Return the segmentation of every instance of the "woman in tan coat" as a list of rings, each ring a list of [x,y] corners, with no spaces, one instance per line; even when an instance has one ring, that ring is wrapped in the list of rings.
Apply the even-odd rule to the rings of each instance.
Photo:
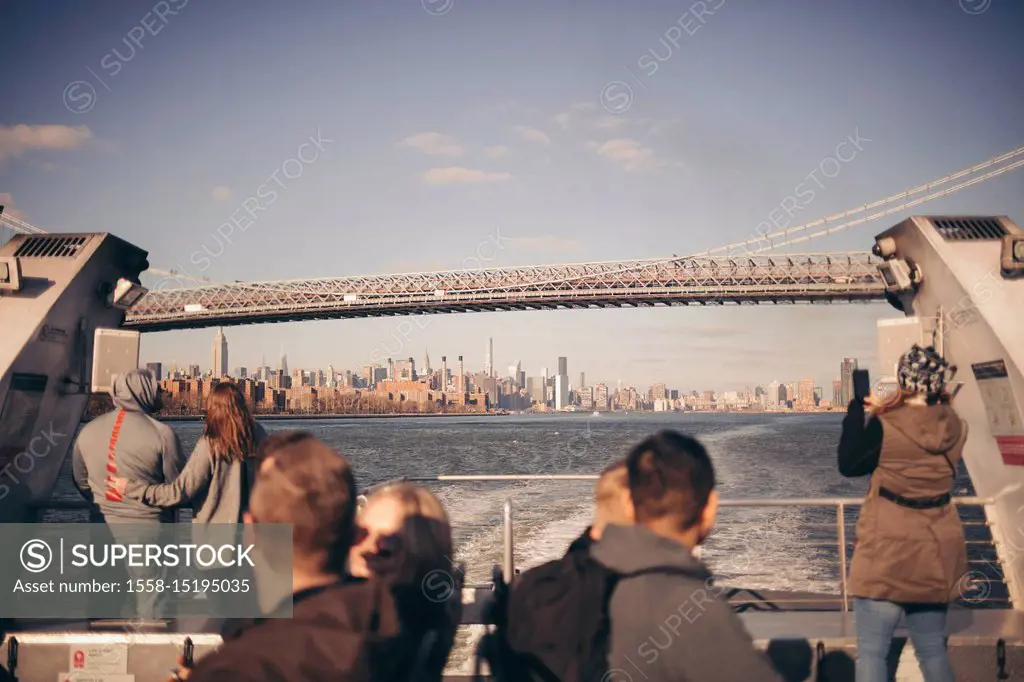
[[[866,403],[871,416],[865,425],[864,405],[857,399],[849,404],[838,452],[840,473],[848,477],[872,475],[857,526],[857,540],[849,577],[849,592],[854,598],[858,653],[856,682],[885,682],[889,679],[886,662],[892,635],[901,617],[905,615],[911,639],[926,682],[955,682],[946,649],[946,615],[949,602],[956,598],[961,578],[967,573],[966,545],[958,512],[950,499],[968,428],[952,408],[946,386],[956,370],[932,349],[915,346],[902,357],[899,368],[899,392],[891,399],[880,403],[868,397]]]

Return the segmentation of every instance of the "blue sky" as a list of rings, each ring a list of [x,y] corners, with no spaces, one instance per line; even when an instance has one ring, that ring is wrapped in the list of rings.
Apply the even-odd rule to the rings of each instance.
[[[481,252],[493,266],[684,255],[751,237],[758,225],[851,135],[864,139],[832,178],[823,178],[792,224],[845,210],[944,175],[1022,144],[1023,6],[1009,0],[870,0],[854,3],[771,0],[708,0],[704,3],[525,0],[406,0],[376,3],[167,0],[163,2],[70,3],[50,0],[4,7],[0,62],[6,64],[0,119],[0,195],[23,219],[50,231],[110,231],[150,251],[150,263],[218,281],[297,278],[459,268]],[[231,365],[256,366],[263,354],[275,366],[282,345],[294,366],[354,368],[385,347],[402,356],[465,356],[469,368],[481,368],[487,337],[493,337],[498,368],[520,361],[530,376],[568,355],[570,376],[645,386],[658,380],[681,389],[726,389],[811,376],[827,386],[844,356],[875,356],[875,319],[896,313],[882,304],[861,306],[486,313],[425,318],[315,322],[228,328]],[[1004,213],[1024,222],[1024,173],[1018,171],[917,209],[924,213]],[[210,365],[213,329],[145,335],[143,360]],[[802,251],[868,250],[873,235],[899,220],[894,217],[802,246]],[[249,201],[263,202],[256,220],[221,249],[215,232]],[[485,246],[501,234],[501,250]]]

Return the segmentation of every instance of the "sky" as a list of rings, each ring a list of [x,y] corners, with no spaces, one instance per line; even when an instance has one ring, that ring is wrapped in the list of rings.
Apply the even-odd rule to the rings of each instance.
[[[5,65],[0,112],[0,201],[15,215],[48,231],[111,232],[149,251],[151,265],[218,282],[285,279],[686,255],[752,237],[786,197],[807,186],[789,226],[860,206],[990,158],[1024,144],[1024,48],[1019,39],[1024,5],[1013,0],[870,0],[857,1],[711,0],[696,3],[655,0],[391,0],[387,2],[276,2],[249,0],[80,3],[39,0],[3,4],[0,62]],[[291,367],[356,369],[371,357],[465,356],[468,369],[481,370],[489,337],[499,371],[519,361],[531,377],[566,355],[570,377],[645,387],[657,381],[682,390],[728,390],[809,376],[828,388],[844,356],[876,362],[876,320],[899,313],[883,304],[504,312],[226,327],[231,367],[277,364],[283,347]],[[1024,169],[914,209],[917,213],[1006,214],[1024,223]],[[210,366],[214,329],[144,334],[141,360]],[[877,235],[908,212],[801,245],[803,251],[868,251]],[[254,217],[224,239],[216,230],[248,208]]]

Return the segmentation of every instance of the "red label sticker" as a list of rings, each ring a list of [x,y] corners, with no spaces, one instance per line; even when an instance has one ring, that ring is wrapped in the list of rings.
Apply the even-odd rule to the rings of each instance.
[[[85,655],[84,651],[78,650],[74,652],[73,661],[74,668],[84,668],[85,659]]]
[[[1024,466],[1024,436],[996,436],[996,440],[1003,460],[1005,465],[1016,466]]]

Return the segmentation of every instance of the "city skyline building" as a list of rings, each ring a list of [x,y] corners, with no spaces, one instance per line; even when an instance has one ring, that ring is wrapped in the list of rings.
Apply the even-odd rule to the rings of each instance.
[[[485,355],[484,374],[489,377],[494,377],[493,346],[493,338],[489,338]]]
[[[554,395],[555,409],[560,410],[565,409],[569,403],[568,376],[559,373],[555,378],[555,388]]]
[[[841,392],[841,401],[843,405],[847,405],[853,400],[854,394],[853,380],[852,376],[853,372],[858,369],[858,362],[856,358],[844,358],[842,362],[840,370]]]
[[[214,376],[227,376],[229,373],[228,342],[223,332],[223,328],[218,328],[214,338],[213,347],[213,356],[212,360],[211,371]]]

